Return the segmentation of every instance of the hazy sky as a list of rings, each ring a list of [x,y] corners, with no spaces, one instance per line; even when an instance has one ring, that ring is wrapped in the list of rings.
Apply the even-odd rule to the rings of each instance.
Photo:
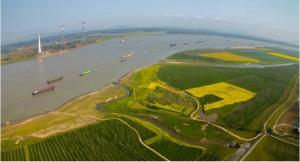
[[[294,43],[298,43],[299,11],[299,0],[1,0],[1,28],[2,32],[1,37],[3,43],[15,42],[34,35],[38,33],[48,33],[59,32],[60,25],[64,23],[66,31],[80,31],[80,21],[86,21],[86,30],[103,29],[121,27],[179,27],[201,29],[208,29],[220,31],[240,33]]]

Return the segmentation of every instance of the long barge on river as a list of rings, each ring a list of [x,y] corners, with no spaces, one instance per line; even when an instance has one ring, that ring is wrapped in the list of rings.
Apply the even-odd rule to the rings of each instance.
[[[63,79],[63,76],[62,76],[48,80],[47,81],[48,84],[52,84],[51,83],[59,81]]]
[[[53,90],[55,89],[55,86],[48,86],[48,87],[36,90],[33,91],[32,94],[34,96],[38,94]]]

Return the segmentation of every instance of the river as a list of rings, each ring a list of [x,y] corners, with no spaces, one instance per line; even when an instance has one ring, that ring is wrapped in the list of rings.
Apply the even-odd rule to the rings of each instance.
[[[109,40],[100,44],[94,44],[84,47],[68,51],[64,54],[50,57],[40,62],[36,59],[2,66],[1,70],[2,74],[1,79],[2,88],[1,93],[1,123],[8,121],[12,121],[28,117],[48,111],[52,110],[56,108],[72,98],[91,91],[98,89],[102,87],[110,82],[115,81],[124,74],[130,71],[156,63],[161,59],[180,51],[194,49],[213,48],[217,49],[226,48],[234,46],[272,46],[279,47],[278,45],[274,45],[267,43],[241,39],[220,37],[221,36],[195,35],[180,35],[155,35],[128,37],[123,44],[120,39]],[[64,75],[64,80],[52,84],[56,86],[55,90],[44,93],[34,96],[30,93],[34,90],[47,86],[46,80]],[[120,55],[127,51],[132,51],[136,54],[127,61],[120,62]],[[77,74],[88,69],[94,71],[88,75],[81,77]],[[203,40],[206,42],[196,44],[189,41],[198,41]],[[169,47],[170,43],[177,43],[177,46]],[[183,45],[183,41],[189,42],[187,45]]]

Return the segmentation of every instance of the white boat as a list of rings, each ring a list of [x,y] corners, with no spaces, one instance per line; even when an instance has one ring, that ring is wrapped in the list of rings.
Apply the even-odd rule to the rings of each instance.
[[[134,54],[134,52],[125,52],[127,53],[123,53],[121,56],[121,58],[128,58],[133,56]]]

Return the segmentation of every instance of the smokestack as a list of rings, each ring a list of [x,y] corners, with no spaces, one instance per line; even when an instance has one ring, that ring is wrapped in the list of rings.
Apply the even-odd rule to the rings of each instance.
[[[38,53],[41,54],[41,47],[40,34],[38,36]]]

